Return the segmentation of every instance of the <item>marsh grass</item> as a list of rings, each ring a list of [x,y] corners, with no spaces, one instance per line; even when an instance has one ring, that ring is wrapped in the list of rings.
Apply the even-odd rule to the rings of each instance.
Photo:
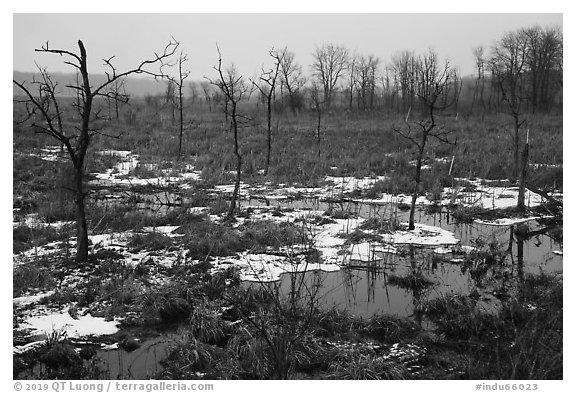
[[[220,112],[197,111],[196,125],[185,131],[181,165],[191,165],[203,175],[202,185],[187,192],[191,204],[153,215],[138,210],[135,197],[130,204],[106,208],[89,199],[89,220],[92,233],[141,229],[145,226],[179,225],[182,245],[190,250],[189,257],[202,262],[181,261],[170,269],[172,283],[155,286],[146,281],[147,267],[130,268],[116,255],[100,255],[87,261],[97,269],[83,272],[93,276],[73,290],[62,291],[45,301],[75,302],[87,306],[104,297],[112,302],[110,315],[128,304],[141,313],[140,323],[185,324],[181,339],[176,341],[166,362],[163,377],[184,379],[209,378],[287,378],[299,371],[323,378],[406,378],[406,369],[371,352],[327,350],[322,341],[336,336],[354,341],[370,339],[389,344],[416,340],[422,329],[412,321],[386,316],[361,319],[337,310],[323,311],[314,306],[314,288],[309,287],[292,309],[286,306],[285,298],[246,291],[229,291],[239,282],[237,271],[210,274],[209,258],[244,251],[289,246],[310,240],[297,226],[245,221],[238,227],[216,224],[203,215],[190,214],[188,206],[208,206],[214,215],[228,210],[226,197],[213,199],[204,188],[231,182],[234,157],[230,148],[231,136]],[[475,379],[511,378],[562,379],[562,284],[557,279],[526,276],[518,297],[505,300],[498,316],[479,312],[474,299],[463,295],[447,296],[423,305],[422,310],[436,326],[439,339],[431,343],[435,360],[452,354],[464,366],[464,377]],[[383,193],[412,193],[413,148],[391,130],[402,118],[396,115],[333,113],[325,119],[320,158],[315,143],[313,114],[303,110],[301,117],[279,116],[268,177],[258,174],[265,161],[265,136],[254,123],[242,127],[240,147],[244,160],[243,180],[250,182],[292,183],[313,186],[323,183],[325,174],[362,176],[387,175],[387,179],[377,183],[364,195],[376,198]],[[465,120],[443,118],[446,128],[456,130],[459,142],[456,148],[430,143],[430,159],[454,157],[454,169],[449,177],[447,164],[435,162],[423,174],[421,193],[437,201],[440,188],[460,184],[451,177],[509,178],[512,162],[510,139],[502,126],[504,117],[492,114],[484,119],[472,116]],[[46,161],[28,155],[51,143],[50,139],[15,124],[13,132],[16,153],[13,160],[14,206],[21,209],[17,216],[38,212],[43,220],[52,221],[71,217],[69,194],[63,191],[70,181],[70,162]],[[173,127],[161,118],[162,108],[155,97],[134,100],[118,124],[109,124],[109,131],[123,130],[120,139],[95,138],[89,152],[86,172],[101,172],[115,165],[117,158],[95,154],[97,150],[114,149],[129,150],[141,156],[142,162],[163,163],[176,156],[177,144]],[[40,258],[14,267],[13,296],[25,295],[31,290],[51,290],[64,278],[66,270],[55,270],[54,259]],[[536,163],[562,164],[562,116],[542,116],[533,127],[531,156]],[[562,168],[532,168],[528,174],[542,186],[561,186]],[[156,234],[133,239],[135,249],[171,247],[171,242],[162,235]],[[472,257],[481,260],[483,266],[502,262],[503,256],[487,246]],[[64,344],[52,354],[70,367],[81,363]],[[56,370],[44,375],[70,379],[94,376],[85,370]],[[318,220],[323,224],[354,217],[343,209],[334,209]],[[232,304],[239,310],[234,321],[225,319],[219,309]],[[393,230],[395,223],[372,223],[369,229]],[[23,244],[31,240],[24,230],[13,235]],[[37,237],[51,238],[52,233],[34,233]],[[355,232],[353,240],[364,240],[364,234]],[[307,307],[309,318],[303,318],[302,303]],[[134,194],[153,191],[149,189],[134,189]],[[474,212],[464,212],[462,216],[470,220]],[[140,168],[140,176],[151,175]],[[410,286],[414,277],[407,277]]]
[[[49,226],[30,226],[23,224],[25,225],[20,225],[13,228],[13,252],[16,253],[36,247],[37,247],[59,240],[64,240],[68,235],[66,231],[61,232]]]
[[[144,291],[139,295],[137,301],[142,310],[142,317],[145,321],[169,323],[173,323],[185,321],[189,317],[192,310],[191,299],[191,292],[183,285],[179,283],[173,283],[159,288],[151,288]]]
[[[471,379],[563,379],[563,307],[562,282],[554,277],[541,274],[536,276],[528,275],[520,285],[518,297],[505,301],[497,314],[488,314],[478,309],[474,299],[461,295],[449,295],[427,302],[423,308],[424,313],[437,325],[437,333],[444,335],[446,340],[441,346],[453,349],[465,355],[467,366],[464,377]]]
[[[379,235],[365,232],[359,229],[355,229],[354,231],[347,233],[342,233],[338,236],[345,239],[345,244],[356,244],[364,242],[378,243],[382,243],[383,240],[381,236]]]
[[[353,351],[343,354],[332,363],[327,371],[325,379],[352,380],[396,380],[409,378],[409,374],[405,366],[385,359],[381,356],[373,354],[364,354],[357,351]]]
[[[248,221],[237,227],[233,227],[212,222],[209,218],[182,226],[174,232],[184,235],[182,243],[190,250],[188,256],[193,259],[203,260],[207,258],[221,256],[229,256],[242,251],[261,252],[271,249],[276,249],[282,246],[291,246],[308,242],[307,232],[301,226],[291,223],[279,223],[270,220]]]
[[[53,274],[52,261],[47,258],[39,258],[32,261],[15,266],[13,270],[13,297],[17,297],[25,295],[28,290],[36,290],[41,291],[53,289],[53,288],[57,281]]]
[[[435,282],[430,279],[424,275],[419,271],[415,272],[411,271],[406,274],[402,276],[394,274],[389,274],[387,282],[391,285],[407,290],[412,291],[421,291],[429,288],[435,285]]]
[[[146,234],[135,234],[132,238],[128,243],[128,246],[132,248],[136,252],[143,250],[159,251],[160,250],[169,250],[173,248],[174,244],[173,240],[168,236],[164,234],[156,232],[151,232]]]

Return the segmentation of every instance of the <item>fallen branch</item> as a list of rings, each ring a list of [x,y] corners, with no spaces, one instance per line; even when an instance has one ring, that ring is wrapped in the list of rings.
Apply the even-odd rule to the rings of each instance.
[[[563,207],[563,202],[556,199],[551,196],[543,190],[541,190],[532,185],[527,184],[526,187],[527,188],[531,191],[541,196],[550,202],[559,207]]]

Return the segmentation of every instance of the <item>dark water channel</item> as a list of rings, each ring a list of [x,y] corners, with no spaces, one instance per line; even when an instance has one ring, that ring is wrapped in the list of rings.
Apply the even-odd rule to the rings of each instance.
[[[488,310],[497,308],[501,295],[512,295],[526,274],[551,273],[563,273],[563,257],[553,252],[561,250],[561,244],[557,243],[545,232],[519,240],[510,226],[491,226],[477,223],[457,224],[446,207],[434,212],[421,207],[416,214],[416,222],[441,228],[453,232],[461,245],[478,247],[487,252],[491,249],[502,256],[497,263],[468,263],[451,261],[464,259],[464,255],[434,254],[435,247],[406,246],[397,254],[382,253],[380,260],[375,261],[375,268],[348,267],[336,272],[305,273],[309,283],[320,281],[322,288],[319,294],[320,304],[345,310],[357,316],[368,317],[377,313],[391,314],[403,317],[413,317],[415,309],[424,301],[448,294],[456,293],[469,294],[472,290],[481,293],[480,303]],[[376,217],[387,218],[395,217],[400,222],[408,222],[408,211],[399,209],[395,204],[378,205],[352,202],[342,204],[331,204],[314,200],[301,200],[290,202],[271,202],[270,205],[316,210],[341,209],[354,212],[364,218]],[[425,278],[432,283],[424,288],[408,288],[392,284],[391,276],[404,277],[415,273]],[[531,232],[536,232],[541,226],[536,222],[532,221],[523,225]],[[288,290],[290,286],[290,277],[284,274],[281,284]],[[266,203],[251,200],[250,205],[266,205]]]
[[[127,351],[123,349],[119,349],[104,351],[98,351],[97,358],[104,372],[109,379],[147,379],[154,378],[163,368],[160,362],[168,356],[171,344],[173,343],[173,333],[165,333],[157,337],[144,341],[140,347],[132,351]]]

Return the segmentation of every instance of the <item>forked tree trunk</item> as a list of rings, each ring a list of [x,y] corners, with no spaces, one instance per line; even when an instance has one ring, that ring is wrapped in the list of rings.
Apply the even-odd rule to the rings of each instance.
[[[83,81],[83,86],[85,100],[82,112],[82,121],[81,130],[78,141],[78,145],[74,161],[75,169],[76,202],[77,232],[77,247],[76,262],[83,262],[87,260],[88,256],[88,234],[85,211],[83,181],[84,175],[84,162],[90,142],[90,119],[92,111],[93,95],[91,89],[87,67],[87,55],[82,41],[78,41],[81,55],[80,60],[80,70]]]

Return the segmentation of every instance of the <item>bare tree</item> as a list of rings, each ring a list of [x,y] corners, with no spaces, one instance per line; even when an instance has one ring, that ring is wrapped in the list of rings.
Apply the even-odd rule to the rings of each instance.
[[[199,98],[199,83],[197,82],[191,82],[189,85],[190,103],[191,105],[195,105]]]
[[[183,69],[183,65],[188,59],[187,55],[181,51],[179,56],[176,62],[178,69],[178,77],[168,77],[169,81],[169,85],[174,86],[174,107],[178,108],[179,120],[179,139],[178,154],[177,159],[180,160],[181,156],[183,135],[184,123],[184,99],[183,97],[184,83],[191,71]]]
[[[478,46],[473,49],[473,52],[477,69],[477,78],[475,83],[474,92],[471,105],[471,111],[472,111],[477,100],[479,100],[481,108],[484,112],[485,108],[484,98],[485,80],[485,68],[486,60],[484,54],[484,46]]]
[[[525,143],[521,153],[521,158],[519,173],[519,185],[518,183],[519,193],[517,203],[517,208],[522,211],[525,210],[525,193],[527,177],[527,173],[529,156],[529,129],[527,129]]]
[[[80,39],[78,43],[79,53],[66,50],[50,48],[48,42],[36,52],[55,54],[66,57],[65,64],[69,65],[78,70],[81,76],[80,83],[67,86],[80,93],[79,105],[78,109],[81,115],[81,124],[65,132],[59,119],[61,111],[56,94],[55,87],[44,72],[43,81],[38,84],[39,90],[35,95],[23,82],[13,81],[24,93],[25,99],[20,101],[25,103],[29,115],[39,112],[44,122],[33,122],[32,126],[37,132],[48,135],[64,145],[74,168],[74,183],[77,229],[77,247],[76,262],[82,262],[88,259],[88,232],[85,213],[84,165],[87,152],[92,138],[96,135],[106,135],[93,124],[100,120],[99,111],[93,112],[93,102],[96,97],[110,97],[108,87],[116,81],[131,74],[146,74],[155,78],[162,77],[160,71],[155,72],[150,70],[150,66],[161,65],[174,53],[179,43],[171,40],[160,54],[156,53],[153,58],[143,61],[136,67],[124,72],[118,73],[112,62],[114,56],[104,60],[104,65],[109,69],[106,73],[106,81],[98,86],[91,86],[87,64],[87,53],[83,43]]]
[[[320,48],[316,47],[313,54],[314,60],[312,67],[313,74],[323,87],[324,99],[326,109],[330,109],[333,102],[333,96],[334,90],[339,80],[346,71],[346,67],[348,63],[348,51],[345,47],[332,44],[325,44]]]
[[[446,89],[444,96],[444,104],[447,105],[450,101],[453,108],[456,113],[456,119],[458,116],[459,102],[463,84],[462,78],[458,69],[459,68],[452,68],[450,75],[450,81],[448,82],[452,84],[452,87],[450,89]]]
[[[493,48],[490,63],[494,80],[501,92],[502,98],[507,105],[508,112],[512,117],[514,121],[513,142],[513,150],[514,158],[512,176],[512,180],[517,180],[520,162],[520,129],[526,120],[522,118],[522,105],[526,98],[527,93],[523,81],[527,66],[527,55],[528,43],[525,35],[519,31],[506,33],[496,44]]]
[[[411,202],[411,206],[409,220],[409,231],[415,228],[414,224],[416,201],[420,192],[421,176],[421,172],[426,146],[429,138],[434,138],[445,143],[454,144],[457,142],[449,140],[451,131],[444,128],[436,123],[435,112],[446,108],[446,105],[442,105],[439,101],[442,96],[450,88],[451,84],[449,83],[452,70],[448,62],[441,66],[439,65],[437,55],[431,51],[420,59],[420,63],[418,79],[419,80],[417,97],[422,105],[427,108],[427,118],[421,120],[412,124],[406,118],[405,127],[401,128],[394,127],[393,130],[413,144],[417,150],[416,166],[414,179],[415,183]]]
[[[130,97],[126,92],[125,85],[125,81],[122,79],[117,79],[109,85],[108,93],[107,98],[109,109],[109,119],[112,117],[110,113],[112,104],[114,107],[115,119],[118,120],[119,118],[119,105],[123,103],[125,104],[129,102]]]
[[[272,142],[272,130],[271,126],[272,118],[272,99],[275,93],[277,81],[279,74],[279,70],[282,60],[283,53],[273,49],[268,53],[274,60],[274,64],[272,68],[267,71],[263,69],[259,80],[263,85],[252,80],[253,86],[259,90],[263,99],[265,99],[267,114],[267,151],[264,175],[267,176],[269,171]]]
[[[200,83],[204,97],[205,101],[208,103],[209,107],[209,111],[212,112],[212,94],[213,94],[210,82],[206,81],[204,81]]]
[[[392,111],[396,102],[398,98],[398,89],[399,91],[396,75],[393,69],[390,65],[384,66],[384,69],[381,80],[382,84],[382,92],[383,98],[382,100],[385,107],[388,106],[389,110]],[[388,100],[388,103],[385,101]]]
[[[231,118],[231,126],[234,136],[234,152],[236,159],[236,174],[235,185],[228,213],[226,218],[229,220],[233,219],[236,209],[236,205],[239,193],[242,167],[242,157],[240,153],[239,144],[238,131],[241,120],[246,118],[238,113],[238,104],[243,98],[247,91],[247,87],[244,83],[243,78],[238,72],[236,68],[233,64],[224,71],[222,64],[222,56],[219,48],[217,44],[217,49],[219,57],[218,64],[214,69],[218,72],[218,79],[209,81],[221,91],[224,96],[226,104],[225,109],[226,119]]]
[[[379,63],[379,59],[372,55],[367,56],[369,57],[361,56],[359,59],[357,67],[357,80],[358,102],[358,107],[363,110],[373,110],[376,87],[376,72]]]
[[[311,98],[317,118],[316,137],[317,135],[317,148],[318,160],[321,156],[321,126],[323,111],[324,111],[325,101],[321,99],[320,88],[316,82],[312,82],[311,91]]]
[[[353,104],[354,94],[357,88],[358,80],[358,67],[359,57],[355,52],[349,59],[347,66],[348,86],[348,90],[349,108],[352,112],[354,104]]]
[[[553,82],[561,81],[562,77],[562,54],[563,40],[561,32],[558,28],[551,28],[545,29],[538,26],[521,30],[521,34],[525,37],[527,44],[527,56],[526,60],[527,70],[530,76],[529,81],[529,94],[531,106],[531,112],[535,114],[538,110],[543,111],[547,111],[551,108],[558,85]]]
[[[168,78],[167,80],[165,93],[164,98],[165,105],[169,106],[171,113],[171,118],[172,124],[175,123],[176,115],[176,109],[177,105],[176,100],[176,82],[172,79]]]
[[[281,54],[280,72],[281,74],[281,83],[280,88],[282,89],[285,87],[288,92],[290,105],[293,114],[297,114],[297,110],[301,105],[300,90],[304,85],[306,81],[305,77],[303,75],[302,67],[295,62],[295,54],[284,48]]]
[[[416,95],[417,78],[418,60],[412,52],[406,51],[396,54],[392,57],[392,68],[395,74],[395,78],[399,94],[402,100],[402,106],[401,110],[404,112],[409,111],[412,109]]]

